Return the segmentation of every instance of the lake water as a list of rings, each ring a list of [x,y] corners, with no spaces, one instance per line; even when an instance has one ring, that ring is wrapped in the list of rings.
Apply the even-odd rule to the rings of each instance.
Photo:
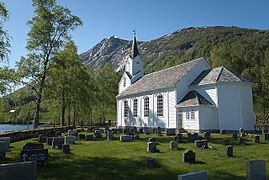
[[[22,130],[33,129],[33,125],[32,124],[28,125],[16,124],[0,124],[0,133],[3,132],[13,131]],[[39,127],[45,126],[43,125],[39,125]]]

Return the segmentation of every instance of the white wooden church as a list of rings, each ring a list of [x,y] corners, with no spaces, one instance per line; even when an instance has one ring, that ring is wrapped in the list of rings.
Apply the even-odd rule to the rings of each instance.
[[[135,34],[134,36],[131,53],[125,64],[125,71],[119,83],[119,93],[116,98],[117,100],[117,126],[155,127],[168,128],[182,128],[193,131],[218,130],[222,129],[231,130],[237,130],[242,127],[245,130],[254,130],[252,90],[252,83],[248,81],[224,67],[211,68],[204,58],[200,58],[150,74],[144,75],[143,63],[139,55]]]

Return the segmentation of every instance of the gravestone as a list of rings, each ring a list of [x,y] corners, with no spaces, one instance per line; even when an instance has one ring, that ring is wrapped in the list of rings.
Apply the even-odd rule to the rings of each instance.
[[[102,134],[100,129],[98,129],[94,131],[94,136],[97,138],[102,138]]]
[[[31,161],[27,162],[23,162],[4,164],[0,164],[0,174],[1,180],[36,180],[37,178],[37,163],[34,161]]]
[[[204,149],[208,148],[208,143],[207,139],[203,139],[205,140],[196,140],[194,141],[195,147],[196,148],[206,148]]]
[[[176,129],[166,129],[166,135],[168,136],[172,136],[176,135]]]
[[[210,132],[204,132],[203,135],[204,133],[204,138],[208,140],[212,137],[211,136]]]
[[[137,131],[141,134],[145,133],[144,132],[143,128],[139,128],[139,131]]]
[[[157,139],[155,138],[150,138],[149,137],[148,142],[157,142]]]
[[[187,137],[189,142],[193,142],[197,139],[198,133],[190,134],[192,133],[187,133]]]
[[[27,143],[23,146],[23,150],[40,149],[44,149],[44,145],[41,143]]]
[[[249,180],[266,180],[266,162],[263,160],[248,160],[246,164],[246,179]]]
[[[140,138],[138,133],[136,133],[135,135],[134,133],[134,138],[137,139],[139,139]]]
[[[87,134],[85,138],[87,142],[88,141],[93,141],[93,134]]]
[[[61,133],[62,134],[60,131],[56,131],[55,134],[56,137],[61,137]]]
[[[221,129],[220,132],[221,135],[226,134],[226,130],[225,129]]]
[[[46,143],[47,141],[48,136],[46,136],[42,134],[40,134],[38,138],[40,143]]]
[[[48,156],[48,149],[44,149],[44,145],[41,143],[28,143],[24,145],[22,151],[21,149],[20,160],[21,162],[32,161],[36,161],[38,166],[41,167],[45,167],[47,166]]]
[[[223,139],[223,144],[224,146],[229,145],[229,139]]]
[[[269,140],[269,133],[264,133],[264,140],[267,141]]]
[[[133,140],[133,136],[131,135],[121,135],[120,137],[120,141],[123,142],[132,142]]]
[[[64,144],[62,147],[62,151],[65,153],[70,153],[70,145],[68,144]]]
[[[53,137],[52,144],[52,149],[55,149],[53,148],[58,149],[62,149],[62,147],[64,143],[64,138],[62,137]]]
[[[237,143],[240,145],[244,144],[244,139],[240,137],[237,139]]]
[[[85,134],[79,134],[79,139],[81,140],[85,140],[86,137]]]
[[[75,134],[74,130],[70,129],[68,131],[68,135],[71,136],[71,135],[75,136]]]
[[[145,161],[148,167],[153,168],[157,166],[156,160],[153,158],[145,158]]]
[[[182,142],[182,139],[183,137],[181,133],[178,133],[174,138],[174,140],[178,142],[178,143]]]
[[[71,135],[69,136],[65,136],[65,143],[70,144],[75,144],[76,138],[76,136]]]
[[[106,134],[106,139],[109,140],[113,140],[114,136],[113,138],[113,133],[111,131],[107,131]]]
[[[191,173],[178,175],[178,180],[208,180],[208,176],[206,171],[202,171],[198,172],[193,172]]]
[[[53,137],[48,137],[47,140],[47,145],[52,145],[52,141]]]
[[[260,143],[260,136],[258,135],[254,135],[253,139],[253,143]]]
[[[149,152],[153,153],[157,152],[156,145],[156,143],[154,142],[148,142],[147,145],[147,152]]]
[[[0,141],[0,158],[5,158],[6,157],[6,153],[9,148],[9,143],[5,141]]]
[[[239,134],[242,134],[244,132],[243,128],[239,128],[239,132],[238,130]]]
[[[178,142],[176,141],[170,141],[169,146],[170,144],[170,149],[174,149],[178,150]]]
[[[146,135],[150,135],[150,132],[148,128],[144,128],[143,131],[144,134]]]
[[[137,127],[133,127],[133,132],[135,135],[138,131],[137,132]]]
[[[8,145],[8,149],[10,146],[11,138],[9,137],[0,137],[0,141],[5,141]]]
[[[157,127],[156,132],[157,135],[161,135],[162,134],[161,131],[161,127]]]
[[[231,145],[227,145],[226,147],[225,145],[225,149],[224,152],[225,156],[230,157],[234,156],[233,155],[233,146]]]
[[[247,134],[244,132],[240,134],[240,137],[246,137]]]
[[[186,150],[183,154],[182,161],[187,163],[194,164],[195,164],[195,153],[191,150]]]
[[[232,136],[232,137],[236,139],[237,137],[237,133],[233,133]]]

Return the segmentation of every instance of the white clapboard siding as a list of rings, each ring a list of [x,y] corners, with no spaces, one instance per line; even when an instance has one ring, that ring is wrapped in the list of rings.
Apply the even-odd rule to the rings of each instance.
[[[213,107],[209,106],[205,106],[201,105],[203,106],[199,106],[199,126],[200,130],[209,130],[207,129],[215,130],[219,129],[219,124],[217,114],[217,109]]]
[[[199,130],[199,113],[197,109],[198,108],[193,107],[195,108],[182,108],[182,128],[186,129],[187,130]],[[186,116],[186,112],[192,111],[190,110],[194,110],[195,112],[195,119],[187,119]]]
[[[196,89],[195,90],[199,93],[205,98],[215,105],[217,108],[218,106],[218,102],[217,91],[216,86],[211,85],[207,85],[205,86],[201,86]]]
[[[204,60],[202,61],[201,61],[187,74],[186,75],[181,81],[177,83],[176,87],[177,91],[177,103],[179,103],[182,98],[187,94],[189,90],[189,85],[199,76],[202,71],[210,69],[210,67],[206,61]]]
[[[168,117],[167,128],[176,128],[176,124],[177,120],[176,122],[177,113],[175,105],[176,107],[176,91],[171,91],[169,92],[168,93],[168,105],[164,108],[166,108],[168,112],[169,110]]]
[[[252,93],[252,89],[251,84],[239,84],[238,87],[240,91],[241,102],[242,120],[242,128],[245,130],[254,130],[254,121],[253,106]]]
[[[233,130],[237,130],[242,127],[241,120],[242,120],[241,111],[241,104],[239,91],[237,86],[236,83],[221,83],[217,85],[218,93],[218,100],[219,108],[218,106],[219,112],[219,123],[220,129]]]

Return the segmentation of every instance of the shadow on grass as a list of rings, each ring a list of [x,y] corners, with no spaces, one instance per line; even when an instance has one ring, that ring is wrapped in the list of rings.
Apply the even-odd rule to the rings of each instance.
[[[160,164],[155,168],[149,168],[146,164],[144,159],[133,160],[129,159],[121,159],[109,157],[94,157],[90,158],[60,163],[60,162],[49,163],[48,168],[38,169],[38,179],[118,179],[174,179],[178,176],[167,169]],[[179,174],[182,172],[178,172]]]
[[[229,180],[233,180],[231,179],[236,180],[243,180],[244,178],[244,180],[247,178],[243,176],[238,176],[227,172],[221,171],[216,171],[215,170],[214,175],[210,176],[209,179],[214,179]]]

